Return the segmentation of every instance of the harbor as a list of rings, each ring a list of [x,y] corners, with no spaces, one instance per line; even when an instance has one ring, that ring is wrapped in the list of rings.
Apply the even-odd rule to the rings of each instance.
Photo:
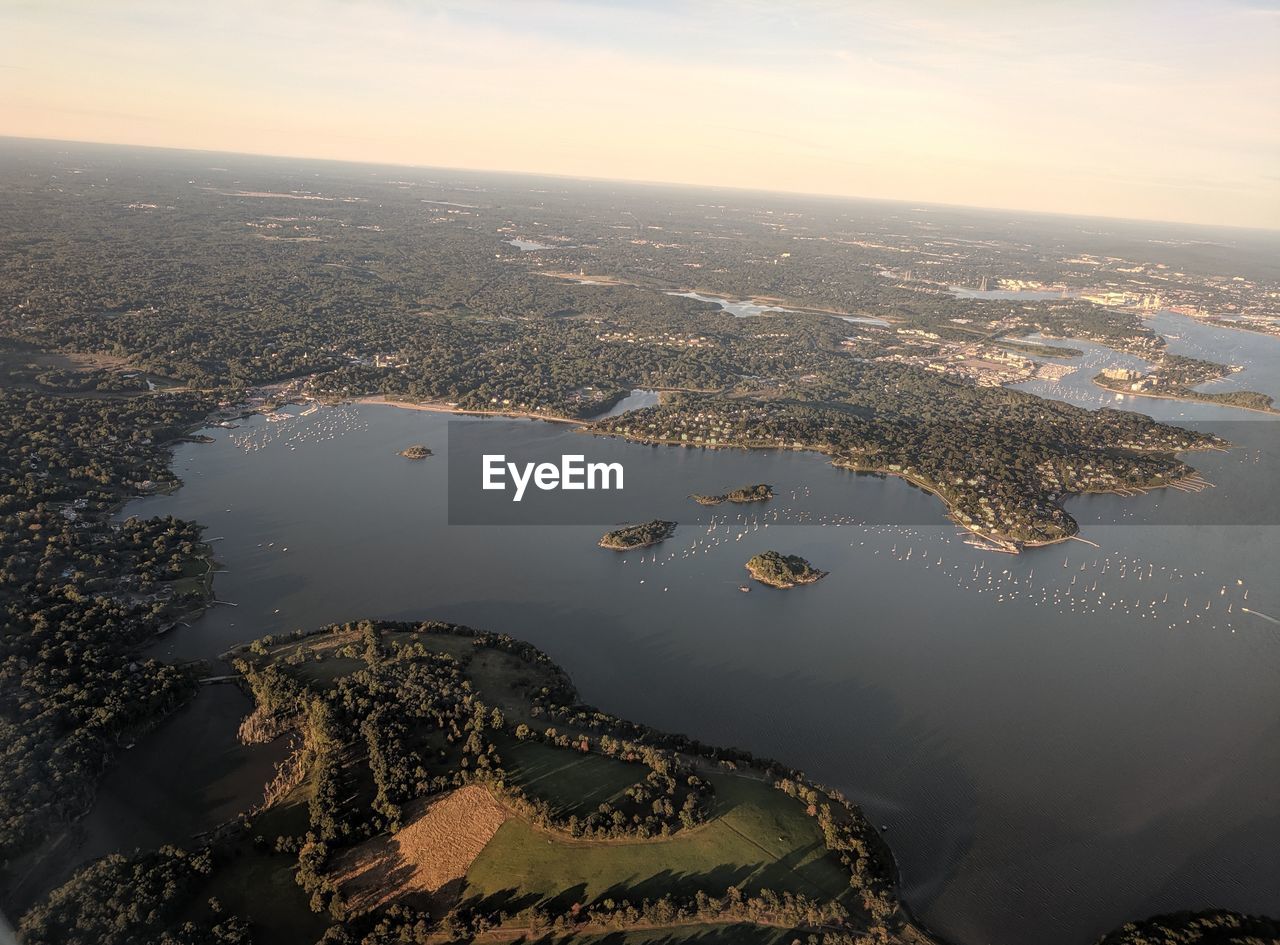
[[[1006,906],[1011,897],[1028,916],[1089,896],[1091,928],[1178,904],[1188,889],[1211,887],[1227,904],[1266,902],[1258,871],[1234,869],[1280,846],[1267,826],[1280,750],[1266,726],[1277,710],[1274,674],[1280,666],[1280,594],[1268,574],[1274,532],[1256,498],[1274,475],[1275,452],[1246,434],[1271,427],[1267,420],[1244,424],[1233,450],[1196,454],[1194,464],[1211,489],[1076,497],[1066,507],[1081,522],[1080,540],[1012,555],[994,554],[946,519],[943,503],[899,478],[860,475],[803,452],[655,449],[612,439],[595,441],[625,457],[629,479],[614,521],[678,521],[673,537],[644,551],[606,552],[596,547],[599,525],[449,527],[447,504],[448,423],[475,424],[496,450],[530,436],[554,452],[581,442],[573,427],[502,418],[478,418],[348,403],[278,423],[247,416],[235,430],[210,429],[214,444],[183,444],[174,457],[184,488],[133,502],[126,513],[179,515],[209,523],[219,536],[217,596],[240,606],[211,608],[197,623],[157,640],[152,653],[168,659],[211,658],[246,638],[364,617],[445,619],[514,631],[550,652],[574,677],[589,703],[691,736],[789,758],[859,801],[892,832],[908,900],[939,931],[971,921],[1021,935]],[[804,555],[831,576],[797,594],[741,593],[743,562],[768,548]],[[706,508],[689,498],[754,480],[774,483],[773,500],[743,508]],[[1171,827],[1164,786],[1173,780],[1213,796]],[[1055,836],[1076,834],[1070,884],[1049,866]],[[1207,770],[1244,751],[1258,760],[1229,781],[1205,781]],[[424,464],[404,464],[395,451],[412,442],[429,442],[437,455]],[[1025,844],[1035,810],[1051,811],[1045,846]],[[1187,524],[1201,506],[1214,509],[1206,524]],[[1062,941],[1080,940],[1082,927],[1063,929]],[[663,696],[642,682],[663,677]]]

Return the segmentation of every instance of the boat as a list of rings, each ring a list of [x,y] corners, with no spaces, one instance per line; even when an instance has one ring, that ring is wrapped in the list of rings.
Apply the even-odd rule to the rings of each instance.
[[[752,589],[747,585],[739,585],[739,591],[745,593],[749,593]]]

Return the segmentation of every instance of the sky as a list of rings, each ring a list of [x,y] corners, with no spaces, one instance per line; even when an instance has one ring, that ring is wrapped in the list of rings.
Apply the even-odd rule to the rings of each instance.
[[[841,2],[586,2],[582,0],[474,0],[464,3],[393,0],[0,0],[0,135],[709,185],[1280,229],[1280,0],[1109,0],[845,0]]]

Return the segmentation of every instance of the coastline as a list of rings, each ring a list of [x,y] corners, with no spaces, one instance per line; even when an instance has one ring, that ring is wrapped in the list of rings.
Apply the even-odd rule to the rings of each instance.
[[[1058,538],[1035,541],[1016,539],[983,531],[960,521],[952,501],[940,492],[932,483],[904,472],[857,465],[853,463],[831,460],[833,466],[859,474],[891,476],[901,479],[935,497],[943,503],[948,518],[968,536],[972,536],[993,546],[987,550],[1016,554],[1023,548],[1044,547],[1073,539],[1078,532],[1078,525],[1075,533]]]
[[[775,445],[731,444],[692,444],[681,441],[639,438],[596,428],[594,421],[508,410],[490,411],[465,409],[432,402],[415,402],[392,399],[384,395],[365,395],[349,399],[349,402],[390,406],[405,409],[470,416],[493,416],[544,421],[572,426],[594,435],[617,437],[629,442],[674,447],[712,449],[740,449],[747,452],[758,450],[781,450],[793,452],[811,452],[830,457],[829,453],[815,447],[779,447]],[[943,504],[947,516],[965,535],[990,544],[989,550],[1015,554],[1024,549],[1044,547],[1072,540],[1080,540],[1078,523],[1073,533],[1050,539],[1025,540],[985,531],[959,521],[954,504],[931,483],[903,472],[867,466],[831,459],[831,465],[854,472],[897,477],[938,498]],[[1091,490],[1070,495],[1104,494],[1135,495],[1139,492],[1126,490]],[[1171,487],[1175,483],[1198,475],[1194,468],[1189,475],[1167,483],[1140,487],[1142,491]]]
[[[349,399],[353,403],[383,405],[412,410],[473,416],[494,416],[545,421],[573,426],[596,435],[617,437],[630,442],[690,448],[699,447],[706,449],[740,449],[747,452],[763,449],[818,453],[825,456],[830,455],[819,449],[738,444],[711,445],[659,440],[644,440],[621,434],[594,429],[592,421],[506,410],[502,411],[471,410],[430,402],[414,402],[391,399],[384,395],[365,395]],[[833,459],[832,465],[859,473],[896,476],[935,496],[943,503],[947,516],[966,533],[994,545],[992,549],[1008,553],[1018,553],[1018,547],[1040,547],[1073,539],[1075,534],[1042,541],[1024,541],[982,531],[965,525],[958,520],[953,504],[932,485],[902,472],[843,463]],[[610,550],[631,550],[615,548],[601,544]]]
[[[885,939],[904,945],[948,945],[948,941],[919,920],[903,894],[900,868],[894,850],[857,800],[849,798],[783,761],[733,747],[704,743],[690,737],[611,714],[583,701],[569,673],[536,645],[514,637],[514,646],[502,648],[527,662],[547,667],[564,687],[565,704],[560,707],[614,725],[627,736],[669,751],[707,777],[745,777],[778,791],[783,780],[828,795],[828,802],[840,809],[840,823],[851,823],[866,843],[865,856],[881,871],[879,879],[886,881],[893,894],[893,908],[883,919],[886,929],[901,938]],[[537,837],[569,847],[588,848],[646,846],[671,842],[672,836],[577,837],[556,827],[529,822],[527,814],[500,792],[493,792],[493,800],[516,818],[523,818]],[[509,639],[503,631],[481,629],[442,620],[370,620],[382,630],[427,635],[437,634],[469,638],[476,642]],[[290,634],[266,638],[274,648],[351,629],[353,623],[331,624],[296,630]],[[475,937],[477,941],[504,941],[526,937],[529,928],[521,925],[504,925]],[[236,644],[221,657],[233,661],[251,657],[253,642]],[[795,923],[781,923],[749,917],[728,923],[795,929]],[[677,838],[710,831],[715,819],[683,827]],[[725,924],[691,919],[675,921],[671,927]],[[864,931],[862,925],[832,926],[832,930]],[[583,924],[570,930],[575,934],[591,927]],[[602,731],[595,722],[587,728],[595,734]],[[646,928],[647,922],[625,927]],[[473,783],[489,789],[482,780]],[[445,941],[433,935],[428,941]],[[571,729],[576,723],[563,721]],[[266,655],[268,664],[276,657]],[[250,692],[255,705],[258,697]]]
[[[590,421],[528,411],[512,410],[483,410],[454,407],[444,403],[407,401],[390,398],[385,395],[378,394],[346,398],[350,403],[382,405],[411,410],[455,414],[463,416],[489,416],[537,420],[581,427],[587,425]]]
[[[468,411],[437,404],[414,404],[409,402],[389,400],[375,395],[363,398],[357,398],[355,402],[382,403],[386,405],[434,412],[508,416],[525,419],[553,419],[541,416],[530,416],[526,414],[477,411]],[[946,499],[927,483],[902,473],[885,470],[865,469],[860,471],[872,472],[881,475],[893,475],[908,481],[925,491],[929,492],[941,499],[950,513],[950,504]],[[1054,544],[1073,539],[1080,540],[1075,534],[1040,543],[1023,543],[1028,547],[1035,547],[1041,544]],[[554,418],[561,422],[589,428],[591,424],[587,421],[577,421],[566,418]],[[749,450],[760,449],[779,449],[775,447],[761,447],[728,445],[728,448]],[[911,917],[911,911],[906,902],[900,899],[899,906],[907,916]],[[181,488],[184,483],[175,477],[174,489]],[[961,526],[966,534],[972,533],[981,537],[987,537]],[[663,445],[690,445],[685,443],[670,442]],[[711,449],[722,449],[726,446],[710,446]],[[620,436],[621,434],[603,434],[603,435]],[[808,448],[811,452],[821,452],[821,451]],[[798,451],[793,448],[784,448],[793,451]],[[172,468],[172,456],[170,456],[170,465]],[[892,858],[892,849],[889,854]],[[840,465],[833,462],[832,465]]]
[[[1273,407],[1268,409],[1251,407],[1195,396],[1189,396],[1166,393],[1153,393],[1142,391],[1119,390],[1100,383],[1093,377],[1090,382],[1100,389],[1108,392],[1125,396],[1144,397],[1161,400],[1181,401],[1206,404],[1230,409],[1246,411],[1271,415],[1280,415],[1280,410]]]
[[[1161,314],[1171,314],[1186,318],[1197,324],[1204,324],[1213,327],[1259,335],[1274,338],[1280,338],[1280,325],[1277,325],[1277,330],[1271,331],[1248,324],[1240,324],[1222,316],[1209,316],[1205,317],[1193,315],[1171,309],[1165,309],[1151,314],[1145,314],[1142,320],[1147,321]]]

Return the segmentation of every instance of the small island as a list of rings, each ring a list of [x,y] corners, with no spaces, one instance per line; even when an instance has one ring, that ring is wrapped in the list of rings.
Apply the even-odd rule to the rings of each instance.
[[[620,551],[641,548],[656,544],[670,537],[674,533],[677,523],[668,521],[655,520],[641,524],[626,526],[606,533],[599,541],[600,547]]]
[[[421,460],[433,455],[432,451],[423,444],[416,444],[399,451],[397,455],[412,460]]]
[[[713,506],[725,502],[746,503],[770,500],[774,495],[772,485],[760,483],[742,487],[720,495],[708,495],[694,494],[689,497],[703,505]]]
[[[770,586],[778,588],[790,588],[804,584],[811,584],[826,576],[827,572],[815,569],[804,558],[794,555],[784,555],[770,549],[751,558],[745,566],[753,579]]]

